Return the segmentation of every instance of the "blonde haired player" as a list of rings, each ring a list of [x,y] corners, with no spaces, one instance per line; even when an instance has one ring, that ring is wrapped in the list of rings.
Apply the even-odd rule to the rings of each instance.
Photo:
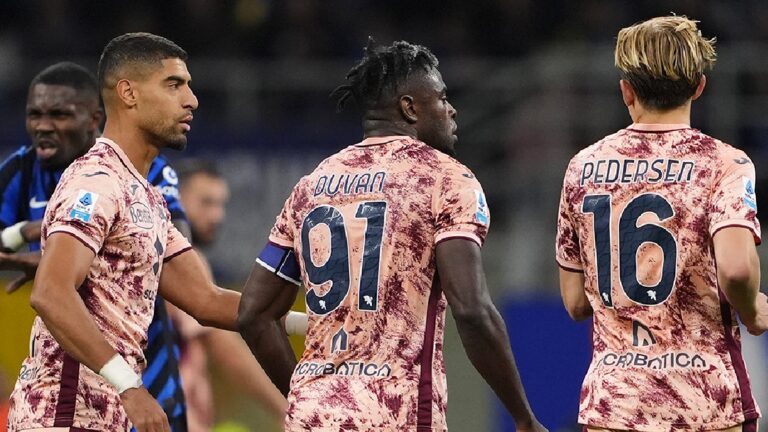
[[[562,298],[569,313],[577,320],[593,315],[593,358],[581,390],[579,422],[591,430],[665,431],[682,429],[704,431],[754,431],[759,415],[741,353],[737,315],[755,336],[768,329],[768,305],[765,294],[759,293],[759,263],[754,244],[761,242],[754,187],[755,169],[749,158],[741,151],[690,127],[690,104],[700,96],[706,84],[705,70],[715,63],[714,40],[703,38],[694,20],[671,15],[652,19],[619,31],[614,59],[621,75],[620,89],[633,124],[580,151],[569,163],[562,191],[556,245]]]

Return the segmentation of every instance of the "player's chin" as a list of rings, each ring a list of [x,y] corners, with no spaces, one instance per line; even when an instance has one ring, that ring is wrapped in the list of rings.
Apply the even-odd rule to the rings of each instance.
[[[448,154],[450,156],[455,157],[456,155],[456,145],[458,141],[458,139],[456,135],[455,134],[450,136],[450,137],[446,142],[444,153]]]
[[[181,151],[186,149],[187,145],[187,138],[183,133],[182,135],[170,138],[166,142],[166,147],[174,150]]]
[[[56,154],[49,155],[43,156],[38,155],[37,158],[42,168],[47,169],[52,169],[64,165],[64,164]]]

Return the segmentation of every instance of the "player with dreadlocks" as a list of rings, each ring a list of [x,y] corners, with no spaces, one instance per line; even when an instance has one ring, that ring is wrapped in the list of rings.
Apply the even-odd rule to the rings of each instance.
[[[468,357],[514,417],[518,431],[544,431],[530,408],[518,374],[503,320],[489,297],[481,262],[481,248],[491,220],[482,188],[470,170],[454,159],[456,112],[448,100],[436,57],[426,48],[401,41],[381,48],[370,39],[362,61],[349,72],[346,83],[333,92],[341,109],[351,99],[363,110],[364,139],[329,157],[295,186],[276,222],[244,289],[238,320],[245,340],[279,389],[288,395],[287,431],[322,430],[446,431],[447,388],[442,347],[446,306],[450,306]],[[305,287],[309,323],[305,352],[297,364],[279,321],[293,303],[300,284]]]

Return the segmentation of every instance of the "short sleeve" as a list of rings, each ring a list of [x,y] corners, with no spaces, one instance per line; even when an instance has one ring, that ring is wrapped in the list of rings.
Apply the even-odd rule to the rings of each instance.
[[[169,222],[168,225],[169,225],[167,237],[166,249],[164,257],[164,262],[167,262],[179,255],[187,251],[192,249],[192,247],[188,240],[183,236],[173,224]]]
[[[295,233],[294,229],[295,223],[293,215],[294,211],[293,205],[296,198],[296,194],[301,190],[299,182],[287,200],[278,216],[269,236],[269,241],[260,253],[255,262],[281,278],[297,285],[301,285],[301,275],[300,268],[294,248],[294,243]]]
[[[712,237],[719,230],[726,227],[740,226],[749,229],[753,234],[757,245],[761,242],[761,233],[760,224],[757,215],[757,204],[755,186],[755,168],[751,161],[744,153],[740,151],[726,158],[722,174],[714,183],[710,208],[710,221],[709,230]]]
[[[566,175],[561,193],[557,223],[556,240],[556,260],[559,266],[565,270],[579,272],[583,271],[583,266],[581,260],[581,248],[578,236],[578,231],[572,219],[572,206],[568,197],[571,196],[568,173]]]
[[[298,189],[298,184],[285,202],[281,211],[278,215],[269,235],[269,241],[281,247],[290,249],[294,248],[294,241],[295,235],[294,230],[295,222],[292,217],[293,213],[293,205]]]
[[[120,211],[119,198],[119,188],[113,178],[98,177],[96,181],[72,171],[70,175],[63,178],[48,204],[44,219],[47,225],[43,231],[43,240],[57,232],[64,232],[74,236],[89,248],[96,254],[102,247]]]
[[[488,232],[490,223],[490,213],[488,204],[481,185],[472,173],[466,168],[457,164],[448,168],[446,173],[438,187],[435,209],[436,213],[436,221],[435,244],[453,238],[464,238],[473,241],[482,246]]]

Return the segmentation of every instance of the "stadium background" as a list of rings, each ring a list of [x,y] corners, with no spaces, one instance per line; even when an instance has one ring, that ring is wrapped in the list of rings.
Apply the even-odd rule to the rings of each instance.
[[[190,155],[215,160],[231,184],[232,198],[219,242],[208,252],[220,284],[240,287],[283,201],[298,178],[329,154],[360,139],[361,129],[354,109],[337,115],[328,95],[360,56],[368,34],[385,43],[401,39],[426,45],[438,55],[451,102],[458,108],[459,158],[473,169],[486,189],[493,217],[492,230],[483,254],[490,287],[509,324],[513,346],[534,408],[550,430],[577,430],[575,423],[579,385],[589,359],[589,323],[571,324],[559,303],[553,248],[555,218],[562,173],[572,153],[631,122],[620,99],[612,55],[614,37],[620,28],[650,17],[674,12],[699,19],[705,36],[718,36],[718,64],[710,74],[704,97],[694,104],[693,125],[743,149],[755,160],[762,208],[768,206],[768,145],[768,2],[757,0],[731,1],[485,0],[476,1],[272,0],[189,0],[110,2],[91,0],[7,0],[0,3],[0,155],[29,143],[23,126],[27,83],[40,69],[56,61],[73,60],[94,70],[101,50],[109,39],[126,31],[149,31],[169,37],[190,52],[189,66],[200,102],[186,154],[167,154],[172,159]],[[445,336],[449,385],[449,426],[455,431],[492,431],[513,430],[486,386],[465,358],[453,325]],[[17,296],[0,295],[0,396],[7,396],[26,350],[31,318],[27,288]],[[216,378],[217,413],[219,421],[242,425],[243,430],[275,430],[258,407]],[[744,337],[758,403],[768,409],[767,337]]]

